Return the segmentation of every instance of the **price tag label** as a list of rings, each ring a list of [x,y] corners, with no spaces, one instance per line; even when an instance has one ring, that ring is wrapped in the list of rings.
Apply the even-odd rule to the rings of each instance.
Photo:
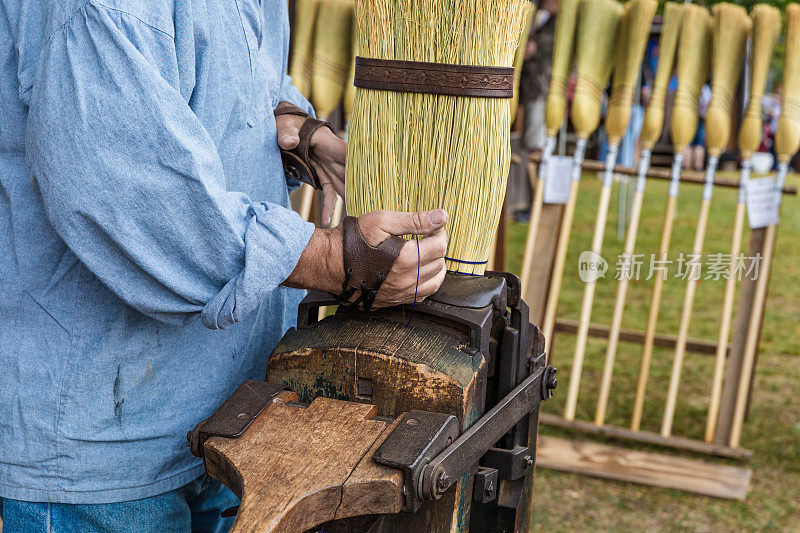
[[[751,178],[747,183],[746,194],[747,211],[749,224],[751,229],[761,228],[778,223],[779,218],[778,203],[778,194],[775,189],[775,180],[774,176],[759,178]]]
[[[548,204],[566,204],[569,198],[571,182],[572,157],[560,156],[552,156],[547,164],[543,201]]]

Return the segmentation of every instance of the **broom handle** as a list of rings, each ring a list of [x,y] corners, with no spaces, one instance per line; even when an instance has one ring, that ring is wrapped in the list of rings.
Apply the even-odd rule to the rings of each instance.
[[[552,360],[550,350],[555,322],[557,307],[572,225],[582,167],[587,140],[580,137],[577,142],[573,161],[570,192],[569,198],[565,208],[562,220],[556,252],[556,257],[551,275],[546,306],[543,332],[545,336],[545,344],[548,355],[548,363]]]
[[[769,275],[777,231],[777,223],[767,227],[765,237],[762,260],[747,332],[743,361],[738,386],[736,401],[729,445],[734,448],[739,448],[742,429],[747,406],[747,402],[757,348],[761,318],[764,309],[768,288]],[[776,185],[776,192],[778,205],[780,209],[781,195],[789,163],[779,163]]]
[[[590,279],[585,284],[574,355],[564,415],[565,419],[574,420],[582,370],[588,337],[588,332],[596,285],[596,280]],[[609,144],[603,176],[603,183],[600,196],[591,249],[593,253],[597,255],[601,254],[608,213],[614,173],[613,171],[617,156],[618,144]]]
[[[661,431],[661,435],[668,438],[671,434],[683,360],[685,355],[688,333],[696,290],[697,280],[690,272],[685,294],[675,352]],[[703,190],[702,199],[692,253],[694,257],[699,257],[702,253],[708,218],[711,198],[713,190],[713,182],[718,160],[714,155],[709,158]]]
[[[617,350],[629,278],[631,271],[622,270],[618,284],[608,341],[606,357],[600,387],[600,391],[595,416],[595,425],[604,425],[606,414],[614,363]],[[651,151],[643,148],[641,155],[629,222],[623,252],[624,262],[628,269],[631,267],[632,257],[636,242],[646,180],[646,174],[649,167]]]
[[[525,247],[521,275],[521,281],[522,293],[526,294],[526,289],[529,283],[532,265],[535,252],[534,248],[538,231],[538,227],[543,207],[543,198],[545,181],[547,174],[547,165],[555,148],[556,140],[555,136],[548,136],[546,142],[539,167],[538,178],[536,182],[534,196],[531,209],[528,232]]]
[[[307,184],[303,184],[302,189],[300,192],[301,196],[299,208],[299,215],[306,221],[312,221],[310,217],[315,189]]]
[[[657,323],[665,275],[655,275],[653,292],[646,328],[642,358],[640,365],[637,387],[634,403],[631,425],[631,430],[636,431],[640,429],[643,406],[653,349]],[[674,156],[664,222],[658,254],[659,260],[661,264],[666,260],[670,244],[680,180],[683,157],[682,152],[676,152]]]
[[[745,214],[746,187],[749,180],[751,165],[751,159],[743,159],[740,176],[738,197],[735,216],[730,258],[723,303],[723,309],[720,326],[716,355],[705,437],[705,442],[712,442],[716,428],[721,396],[724,369],[726,360],[736,285],[735,273],[738,262],[738,256],[740,252]]]

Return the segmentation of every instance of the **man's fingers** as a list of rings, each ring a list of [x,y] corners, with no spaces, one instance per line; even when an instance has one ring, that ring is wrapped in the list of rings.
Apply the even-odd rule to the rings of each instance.
[[[430,279],[420,285],[417,290],[417,301],[420,301],[435,293],[441,285],[445,277],[446,270],[442,269],[440,272]]]
[[[322,214],[322,224],[327,227],[330,226],[332,217],[334,213],[338,196],[333,187],[329,184],[323,185],[323,206],[321,216]]]
[[[444,257],[447,249],[447,236],[445,230],[442,228],[432,234],[419,240],[420,254],[423,263]]]
[[[278,139],[278,143],[281,149],[288,150],[294,149],[299,143],[299,136],[290,134],[283,134]]]
[[[431,234],[443,227],[447,221],[447,212],[442,209],[435,209],[428,211],[411,212],[413,213],[384,211],[382,214],[383,230],[393,235],[404,235],[408,234],[421,236]]]

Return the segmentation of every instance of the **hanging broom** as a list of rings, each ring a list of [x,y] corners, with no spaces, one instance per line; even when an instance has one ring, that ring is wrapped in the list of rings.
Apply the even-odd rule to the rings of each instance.
[[[573,161],[570,194],[563,216],[545,311],[544,327],[545,339],[552,339],[558,300],[577,196],[578,188],[588,136],[598,128],[600,117],[600,99],[609,81],[613,64],[616,35],[623,10],[622,5],[612,0],[583,0],[579,15],[577,50],[577,77],[571,113],[571,121],[578,137]],[[577,360],[573,363],[570,385],[579,381],[582,362]],[[568,403],[565,417],[571,421],[575,411],[570,412]]]
[[[314,29],[319,0],[296,0],[294,7],[294,18],[292,32],[292,54],[289,72],[295,86],[301,94],[307,98],[311,97],[311,81],[314,44]]]
[[[660,138],[663,125],[664,103],[667,87],[673,68],[683,14],[683,5],[675,3],[666,3],[664,10],[659,47],[658,66],[649,104],[645,115],[641,137],[642,150],[631,210],[630,220],[624,244],[623,257],[630,258],[634,252],[646,180],[646,174],[649,169],[650,152],[656,141]],[[614,308],[608,340],[606,356],[595,415],[595,425],[604,425],[611,382],[623,315],[630,272],[623,271],[618,282]]]
[[[514,79],[513,83],[514,93],[510,103],[510,115],[512,123],[516,119],[519,100],[519,88],[526,46],[529,39],[536,10],[536,5],[530,1],[527,11],[516,49],[513,66],[514,66]]]
[[[705,8],[694,5],[685,5],[684,10],[677,59],[678,86],[674,101],[670,129],[674,155],[663,228],[658,253],[659,261],[663,262],[667,258],[673,225],[683,157],[683,152],[695,135],[697,129],[699,94],[708,74],[709,54],[711,43],[711,21],[709,13]],[[657,275],[654,280],[654,285],[645,333],[645,337],[631,428],[638,431],[641,421],[641,414],[654,344],[655,332],[660,307],[664,278]]]
[[[528,6],[526,0],[358,0],[357,13],[360,56],[357,60],[355,102],[350,124],[346,171],[348,212],[357,215],[377,209],[412,211],[442,208],[448,211],[446,265],[450,272],[468,275],[483,275],[491,242],[499,220],[510,162],[510,120],[508,99],[512,93],[514,51]],[[449,65],[447,72],[480,71],[481,75],[473,82],[464,75],[477,94],[493,91],[491,82],[481,90],[485,71],[492,66],[492,80],[502,87],[503,98],[467,96],[443,71],[437,75],[447,83],[435,85],[433,77],[383,76],[386,71],[431,71],[432,65]],[[391,68],[375,66],[387,60],[416,62],[406,66],[391,63]],[[369,84],[374,77],[385,90]],[[440,93],[430,94],[434,86]]]
[[[765,88],[774,47],[781,30],[781,22],[779,10],[767,4],[757,4],[750,14],[752,30],[750,69],[749,98],[747,108],[739,129],[738,144],[742,159],[737,203],[734,220],[734,224],[729,266],[723,302],[723,310],[720,325],[705,437],[706,442],[713,442],[719,410],[724,368],[726,359],[736,284],[736,272],[741,245],[745,214],[746,190],[751,168],[750,159],[761,143],[762,127],[762,110],[761,101]]]
[[[545,110],[546,142],[542,153],[531,212],[521,272],[521,284],[524,295],[529,285],[529,278],[534,256],[534,247],[543,203],[544,181],[547,171],[547,164],[555,148],[556,136],[566,117],[566,102],[567,84],[572,71],[574,55],[575,29],[579,4],[579,0],[560,0],[556,19],[556,23],[550,83]]]
[[[340,103],[343,93],[351,58],[351,37],[354,6],[352,0],[320,0],[315,29],[311,99],[317,115],[322,118],[327,118]]]
[[[701,257],[718,157],[727,144],[731,131],[731,109],[734,92],[739,81],[747,39],[751,23],[744,8],[732,4],[720,3],[712,8],[714,20],[712,72],[712,99],[705,119],[708,151],[709,156],[692,253],[694,257]],[[690,275],[687,282],[675,352],[661,431],[662,436],[669,437],[672,429],[683,360],[685,353],[697,281],[697,276]]]
[[[613,180],[613,171],[617,156],[618,147],[627,127],[630,116],[633,95],[653,17],[657,6],[657,0],[630,0],[625,7],[616,41],[614,77],[605,126],[608,137],[608,149],[592,244],[592,252],[599,255],[602,249]],[[573,369],[582,364],[584,358],[588,336],[589,324],[596,286],[595,280],[585,283],[581,312],[578,327]],[[567,416],[574,416],[580,382],[580,377],[570,380],[566,406]]]
[[[775,137],[775,146],[778,162],[778,171],[776,181],[776,200],[779,207],[789,163],[800,147],[800,5],[793,3],[787,6],[786,13],[787,26],[785,46],[782,109]],[[777,224],[772,224],[766,228],[754,299],[749,319],[741,370],[729,443],[731,447],[738,448],[747,407],[747,403],[759,336],[760,325],[768,290],[769,277],[777,230]]]

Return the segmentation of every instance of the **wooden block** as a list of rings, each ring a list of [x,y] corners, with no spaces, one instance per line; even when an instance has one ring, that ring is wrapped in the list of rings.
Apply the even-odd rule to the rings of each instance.
[[[550,469],[622,481],[675,489],[715,497],[744,501],[749,488],[752,469],[712,463],[697,460],[633,450],[585,441],[575,441],[540,435],[537,448],[537,466]]]
[[[319,397],[307,408],[287,402],[297,397],[285,392],[266,408],[239,438],[232,439],[217,437],[209,439],[205,445],[206,466],[209,474],[232,488],[242,500],[232,531],[285,532],[302,531],[333,519],[366,514],[398,513],[402,503],[402,473],[398,470],[380,466],[372,461],[370,452],[387,430],[388,422],[375,419],[376,406]]]

